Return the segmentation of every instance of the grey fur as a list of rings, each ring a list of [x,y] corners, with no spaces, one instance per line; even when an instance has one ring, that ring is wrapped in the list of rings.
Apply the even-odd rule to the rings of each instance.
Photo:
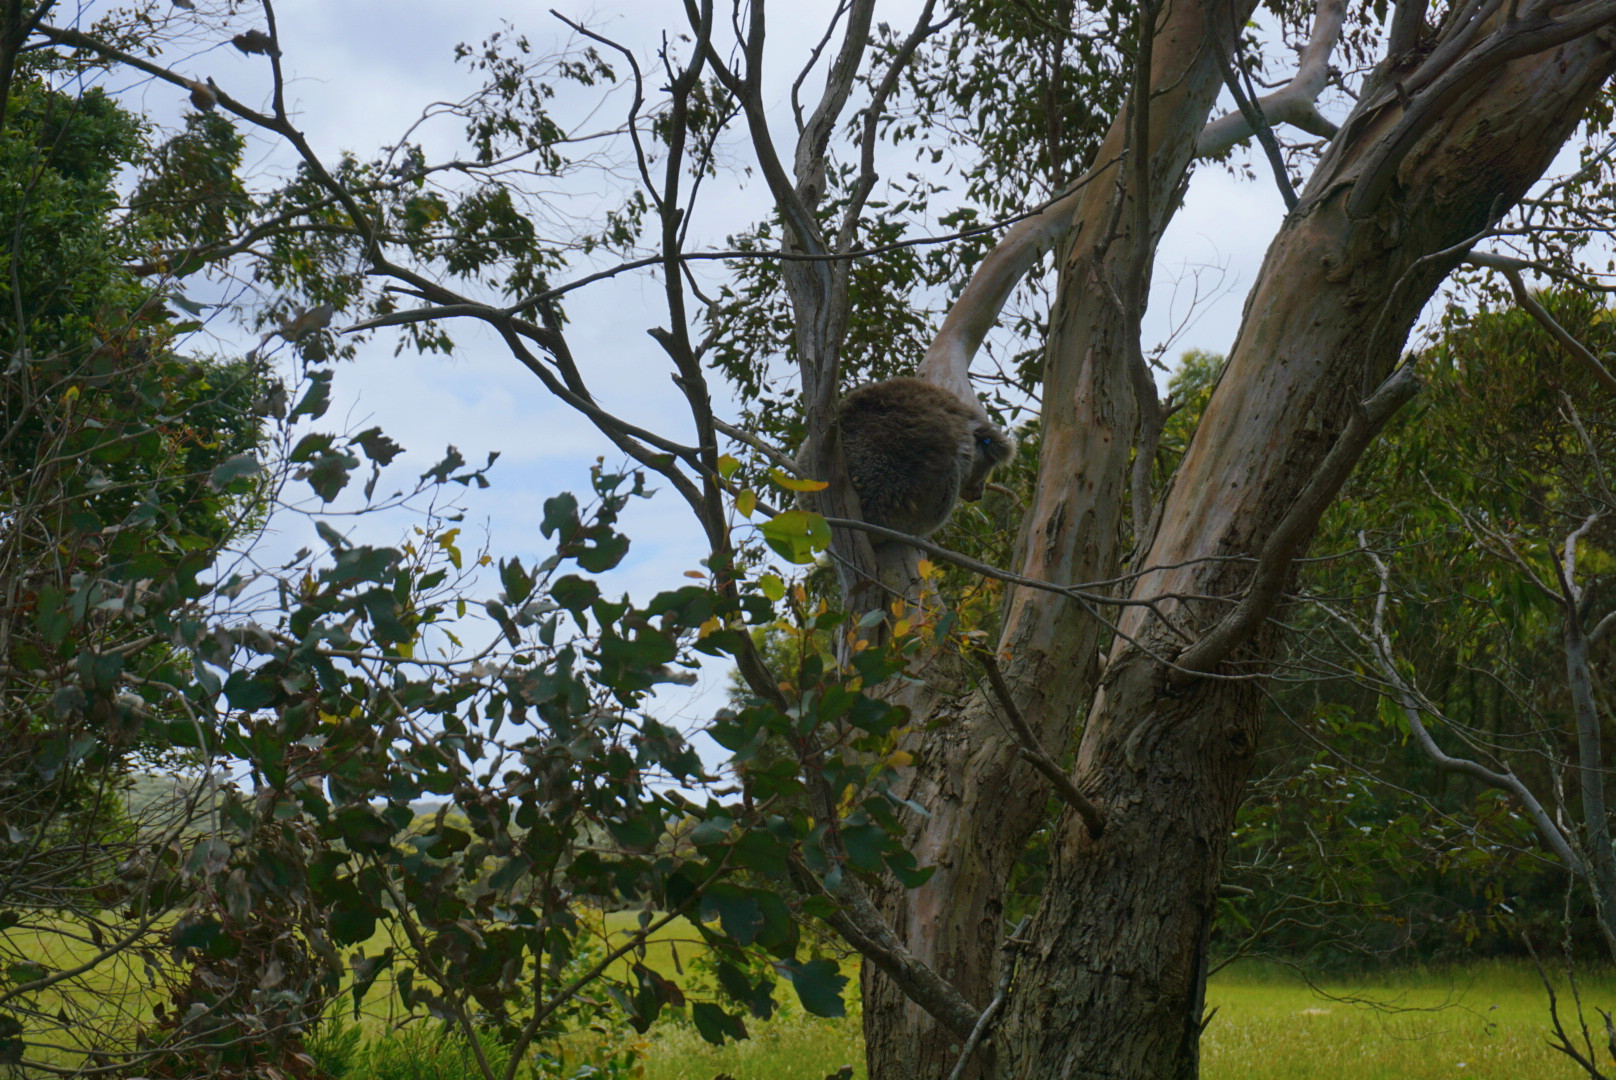
[[[990,472],[1010,458],[1015,446],[1008,436],[992,424],[978,402],[965,402],[949,391],[918,378],[903,377],[862,385],[843,397],[837,415],[843,451],[850,479],[858,495],[863,518],[870,523],[919,536],[930,535],[946,522],[958,499],[979,500]]]

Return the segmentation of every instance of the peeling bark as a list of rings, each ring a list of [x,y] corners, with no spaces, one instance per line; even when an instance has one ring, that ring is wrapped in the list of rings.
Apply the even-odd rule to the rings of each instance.
[[[1130,187],[1116,183],[1130,121],[1125,114],[1115,124],[1095,157],[1097,175],[1064,205],[1066,245],[1059,256],[1057,302],[1047,349],[1039,479],[1018,546],[1019,569],[1028,576],[1064,584],[1115,577],[1127,553],[1122,527],[1139,412],[1126,359],[1137,349],[1137,331],[1116,302],[1118,278],[1137,256],[1151,252],[1172,209],[1164,199],[1151,206],[1151,236],[1112,231],[1114,222],[1132,223]],[[904,795],[927,807],[931,816],[915,822],[908,841],[918,861],[937,869],[925,887],[905,893],[889,888],[882,905],[907,947],[950,980],[980,1009],[992,998],[1004,927],[1002,893],[1012,865],[1045,810],[1048,785],[1021,756],[984,689],[962,689],[975,676],[937,663],[925,675],[938,690],[908,700],[918,719],[937,730],[916,737]],[[1040,744],[1055,753],[1068,745],[1090,706],[1105,627],[1077,602],[1033,590],[1010,592],[998,654],[1006,683]],[[1151,189],[1174,192],[1191,163],[1198,136],[1222,86],[1215,53],[1204,45],[1207,33],[1244,24],[1252,4],[1211,2],[1169,4],[1157,28],[1151,84],[1160,88],[1151,105]],[[891,1080],[945,1076],[960,1051],[957,1041],[907,1001],[885,977],[867,967],[863,979],[866,1040],[871,1075]],[[963,310],[964,296],[927,359],[928,378],[975,350],[998,308],[982,322]],[[1031,264],[1043,226],[1028,225],[977,295],[986,303],[1001,302],[1014,282],[1000,288],[1006,267]],[[966,1076],[993,1075],[995,1052],[991,1043],[978,1051]]]
[[[1397,132],[1397,116],[1370,117],[1332,171],[1318,174],[1271,247],[1228,364],[1166,500],[1149,564],[1163,567],[1136,582],[1133,598],[1159,601],[1163,619],[1138,606],[1123,614],[1122,629],[1140,644],[1118,643],[1080,748],[1076,781],[1107,813],[1107,832],[1096,842],[1068,820],[1060,824],[1051,879],[998,1043],[1000,1077],[1194,1077],[1201,1020],[1205,937],[1226,844],[1259,730],[1255,678],[1203,679],[1175,689],[1171,661],[1183,640],[1212,626],[1235,600],[1250,585],[1251,563],[1221,556],[1254,555],[1316,475],[1357,403],[1385,378],[1421,308],[1478,230],[1538,179],[1616,64],[1605,42],[1591,35],[1510,64],[1465,103],[1444,113],[1403,161],[1392,198],[1370,219],[1349,218],[1353,179],[1385,156],[1374,134]],[[1267,628],[1220,674],[1259,676],[1274,653],[1275,635]]]

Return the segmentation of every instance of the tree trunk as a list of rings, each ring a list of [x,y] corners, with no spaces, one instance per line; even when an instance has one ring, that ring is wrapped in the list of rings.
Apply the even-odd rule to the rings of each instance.
[[[1152,231],[1146,238],[1128,232],[1134,187],[1117,181],[1125,166],[1127,117],[1119,118],[1098,152],[1059,263],[1059,284],[1046,355],[1039,482],[1018,544],[1021,573],[1058,584],[1114,578],[1125,556],[1124,510],[1139,410],[1126,364],[1139,334],[1115,301],[1120,278],[1134,258],[1149,259],[1172,211],[1198,136],[1223,83],[1205,35],[1223,27],[1227,43],[1253,10],[1250,0],[1169,5],[1156,36],[1152,84],[1167,88],[1151,101]],[[993,995],[1003,936],[1003,895],[1010,871],[1049,802],[1050,784],[1021,759],[1005,728],[1000,704],[984,688],[962,690],[981,676],[938,659],[926,674],[929,689],[907,700],[922,730],[909,747],[915,755],[903,794],[930,812],[913,823],[908,843],[920,864],[936,868],[927,884],[910,892],[888,887],[881,905],[907,947],[953,983],[980,1009]],[[1059,756],[1069,745],[1090,707],[1106,627],[1079,603],[1042,591],[1020,589],[1010,592],[999,650],[1007,684],[1046,750]],[[910,1002],[868,963],[862,981],[869,1074],[882,1080],[946,1078],[961,1050],[958,1040]],[[986,1069],[993,1051],[983,1048],[972,1067]]]
[[[1127,608],[1118,643],[1084,733],[1075,780],[1106,813],[1106,833],[1094,842],[1069,815],[1058,828],[1049,883],[1000,1033],[994,1075],[1009,1078],[1185,1078],[1197,1075],[1206,943],[1225,849],[1259,729],[1259,684],[1278,639],[1270,630],[1256,636],[1212,679],[1175,672],[1169,662],[1228,611],[1230,604],[1205,597],[1239,598],[1251,578],[1254,554],[1308,485],[1355,409],[1388,374],[1421,308],[1478,231],[1518,200],[1545,169],[1613,68],[1611,50],[1590,35],[1490,71],[1426,127],[1396,167],[1391,187],[1356,220],[1346,214],[1355,184],[1396,134],[1403,108],[1372,105],[1350,120],[1270,249],[1235,347],[1166,500],[1147,565],[1169,567],[1139,578],[1131,595],[1159,606]]]

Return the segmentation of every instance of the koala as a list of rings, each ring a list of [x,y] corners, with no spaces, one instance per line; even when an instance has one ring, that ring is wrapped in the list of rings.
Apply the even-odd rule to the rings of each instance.
[[[843,396],[837,414],[843,453],[851,483],[856,490],[864,521],[917,536],[929,535],[946,523],[958,499],[980,500],[991,471],[1011,458],[1015,445],[1007,435],[991,423],[979,404],[919,378],[901,377],[863,385]]]

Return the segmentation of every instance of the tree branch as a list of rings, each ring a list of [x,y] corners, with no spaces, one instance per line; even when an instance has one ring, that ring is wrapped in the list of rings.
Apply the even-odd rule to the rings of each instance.
[[[1616,851],[1612,848],[1606,797],[1601,732],[1601,720],[1593,692],[1587,637],[1583,633],[1579,608],[1582,592],[1575,583],[1576,544],[1593,526],[1600,516],[1596,511],[1564,539],[1563,558],[1556,563],[1564,612],[1563,643],[1568,687],[1571,694],[1579,754],[1578,762],[1583,824],[1591,862],[1589,885],[1594,896],[1597,918],[1611,951],[1616,955]]]
[[[953,304],[919,367],[919,376],[960,395],[973,394],[968,373],[972,359],[1017,284],[1035,263],[1069,233],[1083,190],[1121,162],[1120,155],[1091,169],[1083,178],[1038,211],[1012,226],[976,269],[967,285]]]
[[[1247,128],[1255,134],[1269,162],[1273,177],[1288,211],[1295,210],[1298,198],[1289,178],[1283,156],[1269,120],[1258,102],[1248,97],[1241,85],[1234,63],[1215,34],[1208,36],[1208,41],[1219,55],[1219,63],[1225,84],[1234,98],[1239,112]]]
[[[1397,367],[1372,396],[1354,409],[1345,429],[1263,547],[1246,594],[1233,611],[1181,655],[1170,678],[1180,685],[1194,675],[1208,673],[1244,643],[1269,616],[1278,600],[1293,559],[1371,440],[1393,413],[1416,393],[1420,385],[1411,365]]]
[[[1544,843],[1573,874],[1586,879],[1586,866],[1573,850],[1565,836],[1531,790],[1511,771],[1497,772],[1474,760],[1454,757],[1442,750],[1423,723],[1423,700],[1403,678],[1396,665],[1389,635],[1385,629],[1384,618],[1390,591],[1390,567],[1367,547],[1366,540],[1361,532],[1359,539],[1375,568],[1380,583],[1369,631],[1358,631],[1368,644],[1382,679],[1390,686],[1414,737],[1424,753],[1441,769],[1469,776],[1489,786],[1513,794],[1526,810]]]
[[[1021,755],[1036,769],[1048,779],[1061,797],[1083,820],[1091,839],[1099,839],[1104,829],[1104,819],[1097,807],[1079,790],[1066,771],[1043,748],[1013,699],[995,657],[986,649],[975,650],[975,657],[982,664],[993,692],[1000,704],[1010,730],[1019,745]]]
[[[1390,187],[1398,168],[1420,138],[1435,125],[1464,94],[1509,62],[1544,51],[1586,35],[1616,20],[1616,0],[1595,0],[1555,20],[1548,17],[1545,5],[1531,5],[1516,19],[1503,21],[1484,41],[1446,67],[1436,65],[1437,52],[1401,88],[1405,93],[1422,79],[1429,78],[1429,83],[1407,104],[1394,128],[1358,159],[1364,162],[1351,189],[1345,209],[1350,218],[1363,218],[1373,212]],[[1395,96],[1384,104],[1388,107],[1398,100]]]
[[[1328,83],[1330,72],[1329,60],[1342,35],[1347,12],[1346,0],[1318,0],[1311,38],[1300,54],[1297,71],[1293,78],[1280,89],[1251,101],[1257,116],[1272,124],[1288,123],[1311,134],[1329,138],[1337,133],[1337,127],[1317,111],[1316,102]],[[1202,158],[1221,156],[1237,144],[1261,130],[1243,108],[1238,109],[1208,123],[1198,137],[1196,155]],[[1236,93],[1237,106],[1242,95]]]
[[[1616,393],[1616,379],[1597,357],[1558,323],[1527,289],[1521,270],[1529,266],[1522,261],[1493,253],[1471,252],[1466,260],[1476,266],[1495,270],[1503,274],[1509,282],[1517,304],[1530,315],[1577,361],[1606,389]]]
[[[1024,916],[1006,939],[1002,948],[1001,972],[995,996],[979,1018],[949,1075],[948,1080],[961,1080],[971,1057],[991,1026],[993,1021],[1007,1000],[1009,989],[1014,977],[1017,956],[1024,943],[1021,936],[1032,916]]]

